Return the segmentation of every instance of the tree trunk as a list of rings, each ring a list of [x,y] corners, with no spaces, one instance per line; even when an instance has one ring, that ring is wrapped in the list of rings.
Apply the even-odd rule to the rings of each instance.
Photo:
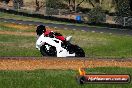
[[[13,0],[13,5],[14,9],[20,9],[23,5],[23,0]]]
[[[40,7],[39,5],[39,1],[37,0],[35,0],[36,6],[36,11],[35,9],[36,12],[39,11]]]
[[[75,9],[75,0],[69,0],[69,7],[70,11],[76,10]]]
[[[129,0],[129,3],[131,11],[132,11],[132,0]]]
[[[94,8],[95,6],[91,0],[89,0],[89,2]]]

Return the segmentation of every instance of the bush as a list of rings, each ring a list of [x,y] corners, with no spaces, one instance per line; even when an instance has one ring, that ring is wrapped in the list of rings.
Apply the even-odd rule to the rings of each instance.
[[[88,14],[89,23],[101,23],[106,21],[106,14],[105,14],[100,6],[96,6],[96,7],[90,10]]]
[[[50,8],[59,9],[65,9],[67,6],[64,4],[63,4],[62,0],[46,0],[46,6]]]
[[[131,18],[129,20],[129,15],[131,17],[132,13],[131,8],[130,10],[129,0],[119,0],[117,4],[117,16],[115,20],[116,23],[122,25],[124,25],[124,17],[128,17],[128,21],[127,19],[126,21],[127,25],[126,23],[127,26],[131,26],[132,20],[131,22]]]
[[[131,16],[132,14],[131,10],[130,9],[129,1],[127,0],[119,0],[117,4],[117,15],[120,16],[125,16],[123,17],[127,16]]]

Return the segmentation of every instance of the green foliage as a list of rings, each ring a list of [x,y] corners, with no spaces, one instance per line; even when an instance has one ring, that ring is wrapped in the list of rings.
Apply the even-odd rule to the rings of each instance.
[[[124,17],[127,17],[132,15],[132,12],[130,8],[129,0],[118,0],[117,3],[117,16],[115,20],[115,22],[121,25],[124,25]],[[129,26],[130,26],[130,25],[129,24]]]
[[[106,14],[105,14],[100,6],[97,6],[95,7],[89,11],[88,15],[89,19],[89,22],[92,23],[100,23],[105,22],[106,16]]]
[[[63,5],[63,1],[59,0],[46,0],[46,6],[50,8],[57,9],[64,9],[66,7],[64,3]]]
[[[131,16],[132,12],[131,13],[130,7],[129,0],[118,0],[117,5],[117,14],[120,16]]]

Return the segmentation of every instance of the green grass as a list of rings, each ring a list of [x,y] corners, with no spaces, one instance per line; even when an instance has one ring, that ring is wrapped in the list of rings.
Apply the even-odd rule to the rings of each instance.
[[[34,26],[31,27],[33,28],[29,27],[31,29],[26,30],[21,30],[16,28],[4,26],[4,23],[1,23],[0,26],[0,31],[4,31],[18,33],[18,35],[14,35],[2,34],[0,36],[0,56],[41,56],[40,52],[35,48],[36,36],[37,35],[31,36],[27,36],[19,35],[20,31],[22,33],[26,33],[35,32],[34,27]]]
[[[73,40],[72,42],[81,46],[85,51],[87,56],[92,57],[104,57],[119,58],[125,58],[132,57],[132,36],[118,35],[116,35],[102,34],[96,33],[82,32],[78,31],[74,32],[76,31],[65,31],[61,30],[60,32],[61,32],[66,35],[73,35]]]
[[[120,35],[112,35],[106,34],[94,33],[78,31],[58,29],[55,30],[57,31],[64,35],[65,36],[72,35],[73,37],[72,41],[71,42],[80,46],[85,50],[86,54],[87,57],[91,57],[96,58],[100,57],[101,58],[132,58],[132,36]],[[1,34],[0,37],[0,56],[41,56],[40,52],[35,48],[36,37],[35,37],[36,35],[27,36],[25,35],[13,35]],[[4,25],[6,23],[0,23],[0,31],[15,32],[15,33],[20,32],[22,33],[20,34],[26,33],[30,33],[35,32],[35,28],[34,26],[30,26],[27,30],[21,30],[21,28],[27,26],[28,28],[28,25],[20,25],[23,27],[18,28],[8,27]]]
[[[77,82],[75,78],[77,76],[78,72],[79,71],[69,70],[36,70],[32,71],[0,71],[0,87],[3,88],[131,88],[132,84],[132,83],[126,84],[89,84],[79,85]],[[130,68],[123,68],[113,67],[109,67],[107,68],[104,67],[100,68],[91,68],[87,69],[87,73],[93,74],[91,73],[97,73],[97,72],[101,74],[102,73],[115,74],[119,74],[120,71],[120,74],[131,74],[132,76],[132,69]]]
[[[33,36],[29,37],[31,36],[23,36],[19,35],[21,36],[9,35],[3,35],[3,33],[0,37],[0,49],[1,47],[0,51],[0,53],[1,51],[0,56],[41,56],[37,49],[35,47],[35,37]]]

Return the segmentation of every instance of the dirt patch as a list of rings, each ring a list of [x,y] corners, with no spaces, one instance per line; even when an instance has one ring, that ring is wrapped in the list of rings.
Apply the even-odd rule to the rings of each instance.
[[[35,36],[37,34],[34,32],[29,32],[31,33],[27,32],[17,32],[5,31],[0,31],[0,35],[1,34],[14,35],[29,36]]]
[[[20,24],[14,24],[16,23],[12,24],[14,23],[8,23],[6,24],[2,24],[2,25],[7,27],[16,28],[18,30],[30,30],[34,28],[34,31],[36,28],[36,26],[32,26]],[[9,31],[1,30],[0,33],[1,34],[15,35],[29,36],[36,36],[36,35],[35,31],[33,32],[27,32],[13,31]],[[60,31],[53,28],[47,27],[45,28],[50,31],[54,31],[58,32]]]
[[[79,67],[83,67],[85,66],[87,68],[104,67],[132,67],[132,60],[118,60],[110,59],[112,60],[98,59],[87,59],[87,60],[76,58],[78,59],[74,58],[76,59],[70,58],[39,58],[31,57],[23,58],[25,57],[17,58],[13,58],[7,57],[9,58],[1,58],[0,61],[0,70],[27,70],[44,69],[73,69],[75,70],[79,68]]]
[[[36,30],[37,26],[33,25],[26,25],[22,24],[10,23],[5,23],[7,24],[3,23],[5,24],[0,24],[6,27],[9,27],[14,28],[18,30],[32,30],[32,29]],[[58,31],[60,30],[57,30],[48,26],[46,26],[47,31],[48,30],[50,30],[53,31],[51,30]]]
[[[21,24],[9,23],[5,23],[7,24],[3,24],[3,26],[14,28],[18,29],[19,30],[28,30],[36,27],[34,26],[27,25]]]

